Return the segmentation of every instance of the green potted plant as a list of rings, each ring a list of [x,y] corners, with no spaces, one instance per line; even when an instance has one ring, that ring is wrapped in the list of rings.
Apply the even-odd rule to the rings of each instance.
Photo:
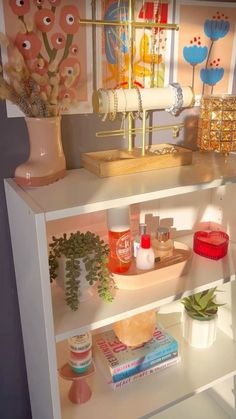
[[[215,301],[216,295],[216,286],[214,288],[197,293],[192,295],[188,297],[183,298],[181,302],[184,306],[183,329],[183,335],[186,341],[192,346],[199,348],[206,348],[210,346],[216,339],[216,335],[217,317],[218,307],[224,304],[219,304]]]
[[[64,233],[62,237],[57,238],[53,237],[50,246],[49,260],[50,276],[50,281],[57,280],[58,284],[62,286],[65,290],[65,299],[68,306],[74,311],[78,309],[80,301],[85,301],[93,292],[90,291],[94,289],[93,285],[97,284],[97,292],[102,299],[109,302],[113,300],[112,290],[114,288],[112,276],[108,268],[108,264],[109,246],[97,235],[89,231],[82,233],[78,231],[69,235],[69,237]]]

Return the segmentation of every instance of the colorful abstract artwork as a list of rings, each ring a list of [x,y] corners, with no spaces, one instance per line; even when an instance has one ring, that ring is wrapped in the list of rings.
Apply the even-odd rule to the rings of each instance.
[[[232,93],[233,77],[235,64],[236,22],[236,4],[227,2],[204,2],[200,3],[196,1],[177,0],[177,23],[179,23],[180,29],[176,37],[175,50],[175,78],[181,85],[192,85],[198,100],[204,94],[213,94]]]
[[[79,24],[79,17],[91,18],[91,4],[85,0],[31,0],[0,0],[0,30],[6,34],[17,47],[23,56],[30,70],[38,73],[39,77],[43,77],[45,82],[42,88],[46,89],[50,87],[51,78],[59,74],[58,94],[60,99],[70,99],[70,107],[63,109],[63,113],[87,113],[92,111],[91,99],[92,95],[92,44],[91,27]],[[13,105],[7,104],[8,116],[20,116],[20,111]],[[10,61],[9,50],[3,53],[3,64]]]
[[[135,27],[134,31],[133,48],[133,83],[140,87],[160,87],[169,82],[169,74],[170,52],[171,30],[159,28],[145,28],[142,24],[146,22],[166,23],[171,21],[172,15],[172,2],[136,0],[134,3],[134,21],[140,23],[140,27]],[[107,88],[128,87],[128,78],[130,62],[130,45],[131,41],[128,26],[106,26],[99,30],[97,51],[98,61],[100,64],[98,68],[98,86]],[[98,18],[113,21],[127,21],[129,17],[128,1],[110,0],[102,0],[98,9]]]

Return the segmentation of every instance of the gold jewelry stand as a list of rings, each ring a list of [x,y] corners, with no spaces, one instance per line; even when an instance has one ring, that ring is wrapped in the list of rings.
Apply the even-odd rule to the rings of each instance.
[[[164,129],[173,129],[173,137],[177,137],[180,130],[184,124],[176,124],[157,127],[155,126],[151,127],[147,125],[146,114],[147,108],[143,112],[142,128],[135,128],[132,112],[128,112],[128,130],[105,131],[97,133],[97,137],[123,136],[125,131],[128,138],[128,149],[109,150],[98,152],[82,153],[81,160],[84,167],[90,171],[101,177],[114,176],[169,167],[191,164],[192,160],[192,151],[175,145],[163,144],[150,146],[146,146],[146,134],[152,132]],[[129,8],[127,21],[87,20],[80,19],[80,24],[86,24],[106,26],[124,26],[128,27],[129,41],[129,56],[130,54],[128,73],[128,89],[134,88],[133,79],[134,34],[136,27],[170,29],[179,30],[178,25],[158,22],[135,22],[133,13],[135,0],[129,0],[128,4]],[[139,148],[133,148],[134,135],[140,132],[142,133],[142,146]]]

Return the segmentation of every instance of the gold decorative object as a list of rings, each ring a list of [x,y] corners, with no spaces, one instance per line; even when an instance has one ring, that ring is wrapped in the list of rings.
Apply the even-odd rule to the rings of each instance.
[[[201,105],[198,129],[198,146],[201,151],[216,151],[227,155],[231,152],[236,150],[236,95],[224,95],[204,96],[201,101]]]
[[[129,57],[127,65],[128,73],[127,88],[111,88],[107,89],[101,88],[93,93],[93,110],[102,115],[102,122],[108,118],[113,122],[120,112],[122,120],[120,129],[97,132],[97,137],[122,136],[127,139],[127,149],[117,150],[109,150],[101,152],[82,153],[81,157],[82,165],[100,177],[113,176],[168,167],[172,167],[192,163],[192,152],[183,148],[171,147],[165,144],[151,148],[146,144],[147,134],[159,130],[174,128],[173,137],[176,138],[183,124],[174,124],[157,127],[149,125],[148,110],[165,109],[175,116],[185,107],[193,106],[194,100],[194,93],[189,86],[181,86],[176,82],[167,87],[161,88],[154,88],[154,81],[155,65],[159,64],[156,52],[157,42],[156,36],[157,29],[178,30],[178,24],[161,23],[161,12],[162,0],[156,0],[154,8],[153,22],[147,22],[145,18],[143,22],[136,22],[134,18],[135,0],[130,0],[126,3],[127,11],[126,19],[121,18],[116,21],[106,20],[93,20],[80,19],[80,24],[100,26],[118,26],[120,32],[126,30],[128,37],[128,49]],[[143,28],[144,34],[146,29],[151,29],[151,53],[149,53],[145,40],[142,46],[144,54],[146,50],[151,64],[150,88],[145,88],[145,82],[141,90],[134,78],[135,30],[138,28]],[[138,133],[142,133],[141,147],[135,147],[134,137]],[[136,127],[134,122],[137,118],[142,119],[142,127]],[[121,65],[121,73],[124,66],[124,57],[119,58]],[[127,125],[125,122],[127,117]]]
[[[187,165],[192,163],[192,151],[186,148],[175,145],[173,146],[167,143],[163,143],[145,147],[145,156],[143,150],[143,146],[139,148],[135,148],[130,152],[126,149],[107,150],[87,153],[82,153],[81,160],[83,166],[98,176],[103,177],[114,176],[118,176],[122,175],[172,167]]]

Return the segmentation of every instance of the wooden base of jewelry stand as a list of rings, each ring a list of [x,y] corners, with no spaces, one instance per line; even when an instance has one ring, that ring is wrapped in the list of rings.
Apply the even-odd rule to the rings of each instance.
[[[188,149],[175,145],[167,144],[158,144],[150,147],[146,147],[145,154],[143,157],[141,148],[136,148],[131,151],[126,149],[101,151],[88,153],[82,153],[81,158],[83,167],[100,177],[104,177],[115,176],[134,173],[184,165],[188,165],[192,163],[192,151]],[[168,148],[175,149],[175,152],[164,154],[157,154],[165,151]]]

